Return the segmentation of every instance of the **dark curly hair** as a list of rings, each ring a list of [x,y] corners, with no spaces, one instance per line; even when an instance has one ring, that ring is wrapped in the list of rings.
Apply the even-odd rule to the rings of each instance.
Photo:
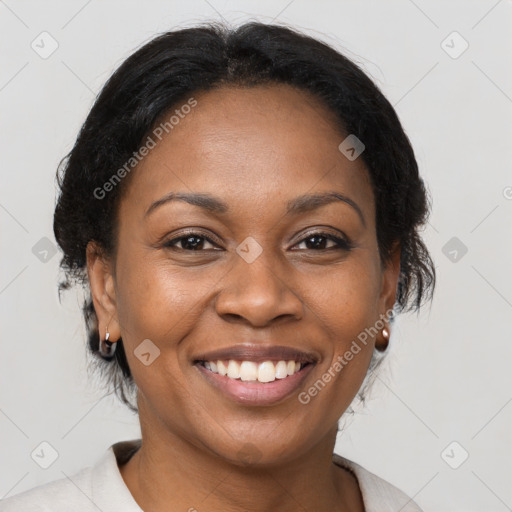
[[[419,235],[419,229],[427,220],[430,207],[426,190],[419,173],[413,150],[394,109],[378,88],[358,66],[330,46],[287,27],[251,22],[234,29],[215,23],[168,32],[154,38],[126,59],[105,84],[81,129],[73,148],[58,167],[57,180],[60,190],[54,214],[54,234],[64,254],[60,265],[66,276],[59,289],[65,289],[76,283],[82,284],[86,293],[84,309],[90,351],[99,358],[93,358],[123,403],[136,412],[136,406],[129,401],[128,394],[136,389],[121,339],[111,361],[99,357],[99,335],[96,315],[90,295],[86,267],[86,247],[89,241],[96,241],[107,255],[115,251],[118,201],[129,180],[125,179],[109,192],[108,200],[100,200],[95,193],[138,149],[156,124],[170,109],[195,93],[225,86],[248,87],[263,84],[287,84],[308,92],[323,102],[346,134],[355,134],[366,145],[362,157],[370,175],[375,199],[377,240],[382,262],[388,262],[394,242],[401,245],[400,271],[395,308],[399,311],[418,310],[432,295],[435,283],[435,269],[429,253]]]

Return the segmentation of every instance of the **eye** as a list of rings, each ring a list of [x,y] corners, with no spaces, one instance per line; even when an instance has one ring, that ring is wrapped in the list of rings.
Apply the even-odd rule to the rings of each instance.
[[[322,251],[331,250],[350,250],[352,247],[351,243],[347,240],[333,235],[329,233],[319,232],[307,234],[309,235],[296,245],[306,244],[306,250],[318,250]],[[330,242],[331,246],[327,246]]]
[[[191,232],[184,235],[169,240],[162,245],[173,250],[192,252],[190,251],[201,251],[222,250],[211,239],[200,233],[195,232]],[[332,250],[349,250],[353,247],[349,241],[329,233],[319,232],[307,234],[309,235],[296,245],[306,244],[305,250],[323,251]]]
[[[193,251],[212,250],[212,248],[217,251],[215,243],[207,237],[199,233],[195,233],[191,232],[186,234],[186,235],[174,238],[164,243],[164,247],[169,248],[176,250],[189,251]],[[209,243],[212,247],[207,247]]]

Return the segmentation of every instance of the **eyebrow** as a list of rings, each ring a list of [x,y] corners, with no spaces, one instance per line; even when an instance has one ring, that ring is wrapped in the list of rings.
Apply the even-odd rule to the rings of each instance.
[[[287,214],[298,214],[314,210],[328,204],[339,201],[349,205],[355,210],[364,226],[366,227],[366,222],[361,209],[355,201],[344,195],[334,191],[332,192],[328,192],[316,194],[309,194],[303,195],[291,200],[287,204]]]
[[[201,208],[211,213],[224,214],[229,211],[229,207],[220,200],[207,194],[193,193],[177,193],[171,192],[151,204],[145,214],[145,218],[156,209],[163,205],[172,201],[183,201],[187,203]]]
[[[366,227],[366,222],[361,209],[355,201],[345,195],[333,191],[315,194],[306,194],[295,198],[287,202],[287,214],[294,214],[296,215],[314,210],[321,207],[338,201],[349,205],[355,210],[364,226]],[[213,214],[225,214],[230,212],[230,207],[219,199],[207,194],[197,193],[177,193],[171,192],[151,204],[144,216],[146,217],[155,210],[163,205],[173,201],[182,201],[192,205],[197,206]]]

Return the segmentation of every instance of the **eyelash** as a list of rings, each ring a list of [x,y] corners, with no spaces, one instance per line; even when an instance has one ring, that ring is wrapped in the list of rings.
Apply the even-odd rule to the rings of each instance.
[[[353,247],[352,243],[348,240],[335,236],[329,233],[319,231],[315,232],[309,233],[297,243],[295,245],[301,244],[314,237],[322,237],[332,241],[336,244],[336,246],[323,249],[305,249],[305,250],[317,252],[323,252],[333,250],[337,250],[350,251]],[[217,244],[208,237],[198,232],[189,232],[165,242],[163,246],[172,250],[187,252],[204,252],[204,249],[197,250],[189,249],[177,248],[176,244],[183,240],[191,237],[196,238],[203,239],[213,245]],[[206,250],[210,251],[213,249],[208,249]]]

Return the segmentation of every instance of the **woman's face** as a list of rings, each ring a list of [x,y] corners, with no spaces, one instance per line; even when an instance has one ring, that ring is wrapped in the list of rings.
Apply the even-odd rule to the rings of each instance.
[[[326,108],[309,95],[286,86],[274,85],[240,89],[225,88],[194,95],[198,104],[173,127],[139,164],[130,177],[120,205],[117,253],[112,266],[90,265],[89,272],[101,329],[108,325],[112,341],[122,336],[129,364],[139,390],[139,410],[144,429],[163,440],[175,435],[237,464],[252,457],[262,463],[283,462],[309,450],[336,429],[337,421],[355,396],[365,376],[376,340],[371,335],[349,362],[344,355],[367,327],[372,327],[394,303],[397,278],[398,254],[389,267],[381,267],[376,237],[374,196],[362,158],[351,161],[337,148],[345,137],[335,126]],[[265,361],[302,360],[311,362],[296,374],[265,383],[237,380],[208,370],[197,359],[246,361],[247,377]],[[170,194],[200,194],[209,201],[166,200]],[[309,195],[337,194],[347,200],[306,200]],[[293,349],[304,354],[260,352],[275,346]],[[283,376],[283,364],[278,365],[278,375]],[[238,368],[232,363],[230,373]]]

